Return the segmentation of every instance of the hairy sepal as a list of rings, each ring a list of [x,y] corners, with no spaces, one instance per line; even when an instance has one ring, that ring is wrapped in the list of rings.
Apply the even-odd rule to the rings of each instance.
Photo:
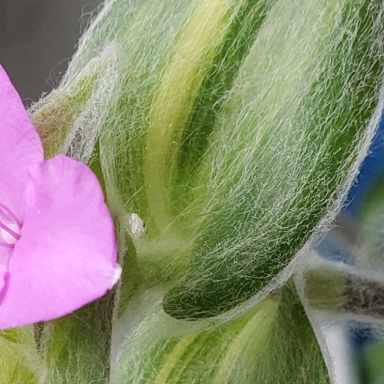
[[[304,5],[297,1],[288,3],[280,1],[272,8],[243,64],[218,116],[210,140],[210,146],[204,155],[200,172],[193,187],[196,207],[195,212],[199,222],[191,251],[191,264],[183,283],[171,290],[165,299],[164,306],[168,313],[179,318],[195,318],[216,316],[243,302],[262,290],[267,294],[279,284],[279,274],[310,238],[318,225],[325,227],[334,216],[358,168],[359,163],[378,122],[379,99],[384,65],[383,59],[381,1],[349,2],[308,2]]]
[[[161,298],[166,290],[155,288],[137,296],[133,304],[140,302],[138,306],[132,305],[116,323],[112,340],[113,346],[111,384],[128,383],[132,384],[147,383],[194,383],[199,382],[218,384],[224,383],[297,384],[313,383],[326,384],[330,382],[317,340],[292,285],[290,283],[287,287],[247,313],[224,322],[202,320],[193,322],[173,319],[166,315],[161,307]]]
[[[366,151],[379,117],[377,113],[384,64],[383,59],[382,1],[331,1],[287,2],[282,0],[182,1],[115,1],[107,2],[83,39],[67,73],[68,80],[113,41],[120,47],[123,57],[115,93],[116,101],[103,118],[99,141],[100,162],[110,206],[119,223],[132,235],[129,223],[131,215],[138,215],[145,225],[145,231],[133,239],[142,288],[169,281],[176,285],[165,298],[164,307],[170,315],[187,320],[216,316],[259,294],[260,300],[285,280],[290,273],[281,274],[304,245],[312,242],[333,219]]]

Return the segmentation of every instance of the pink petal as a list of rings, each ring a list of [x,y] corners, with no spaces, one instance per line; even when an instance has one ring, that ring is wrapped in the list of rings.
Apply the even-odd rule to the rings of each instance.
[[[113,287],[119,276],[120,267],[116,262],[116,248],[113,223],[104,201],[102,190],[94,174],[84,165],[70,158],[59,155],[52,159],[33,164],[29,169],[29,179],[24,221],[20,239],[15,245],[14,252],[9,263],[9,274],[0,305],[0,328],[19,326],[34,322],[50,320],[67,314],[100,297]]]
[[[4,204],[13,211],[18,218],[22,220],[24,209],[25,193],[27,181],[27,168],[32,162],[43,160],[43,150],[40,138],[27,113],[17,92],[13,86],[5,71],[0,64],[0,152],[1,156],[0,167],[0,202]]]
[[[8,263],[12,255],[13,251],[12,249],[0,247],[0,301],[2,296],[2,291],[5,284],[5,280],[8,272]]]

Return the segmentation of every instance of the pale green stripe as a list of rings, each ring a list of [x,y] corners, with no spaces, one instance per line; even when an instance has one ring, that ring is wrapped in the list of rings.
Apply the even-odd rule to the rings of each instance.
[[[159,88],[153,104],[148,131],[146,154],[144,158],[144,174],[149,205],[154,221],[160,230],[168,226],[172,222],[168,210],[170,206],[166,193],[165,182],[172,171],[172,167],[169,163],[171,157],[178,149],[182,132],[202,82],[220,45],[223,41],[231,24],[227,15],[235,0],[204,0],[199,7],[176,44],[173,55],[170,60],[161,79]]]
[[[179,370],[176,374],[172,376],[172,382],[175,383],[180,383],[180,378],[184,373],[188,367],[188,365],[192,362],[194,357],[196,353],[200,351],[203,344],[211,335],[207,332],[204,336],[200,335],[199,334],[200,338],[198,341],[191,350],[188,351],[188,354],[186,358],[180,362],[179,366]]]
[[[181,339],[172,351],[158,373],[157,376],[153,382],[153,384],[162,384],[166,383],[172,371],[177,363],[181,357],[185,352],[189,346],[198,336],[198,334],[190,334]]]
[[[214,378],[212,384],[222,384],[227,383],[237,364],[240,356],[243,351],[246,344],[250,342],[254,343],[261,351],[264,347],[263,339],[267,337],[270,329],[270,324],[265,324],[265,322],[271,322],[271,317],[267,315],[276,311],[279,303],[272,300],[267,301],[267,302],[260,304],[260,308],[250,319],[245,325],[241,332],[234,338],[227,351],[227,352],[222,360],[215,377]],[[261,334],[261,340],[256,337]],[[250,341],[253,337],[255,339]]]

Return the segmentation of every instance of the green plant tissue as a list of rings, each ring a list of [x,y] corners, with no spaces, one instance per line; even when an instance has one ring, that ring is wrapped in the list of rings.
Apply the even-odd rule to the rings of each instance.
[[[189,373],[180,365],[166,371],[172,362],[183,364],[197,374],[226,383],[243,381],[266,383],[271,377],[249,370],[249,357],[254,347],[261,361],[272,361],[273,382],[298,382],[299,360],[308,353],[317,355],[304,367],[306,382],[326,382],[319,352],[304,349],[305,322],[295,322],[297,333],[277,347],[277,334],[284,338],[289,330],[278,313],[296,300],[293,296],[279,293],[307,248],[321,236],[335,217],[367,151],[383,109],[382,84],[384,65],[384,0],[106,0],[84,34],[60,86],[32,107],[30,112],[50,156],[61,151],[89,164],[102,182],[107,202],[115,221],[120,262],[123,267],[122,280],[104,305],[87,308],[47,327],[43,337],[48,353],[65,353],[64,368],[46,356],[45,361],[57,369],[56,376],[71,382],[78,376],[85,382],[105,383],[110,375],[119,383],[159,382],[159,378],[187,377]],[[91,344],[81,343],[84,323],[96,338],[93,345],[111,345],[93,372],[86,373],[86,363],[93,367]],[[211,355],[215,371],[210,371],[196,360],[198,352],[209,358],[203,341],[212,339],[218,356]],[[235,350],[243,357],[237,373],[221,363]],[[238,337],[245,326],[254,345]],[[260,329],[253,329],[250,320],[255,315],[260,323]],[[279,369],[276,355],[287,358]],[[132,363],[136,373],[125,370]],[[311,333],[309,345],[317,345]],[[96,335],[99,326],[106,334]],[[318,368],[310,371],[313,360]],[[105,366],[110,354],[111,366]],[[292,373],[292,381],[283,381]]]

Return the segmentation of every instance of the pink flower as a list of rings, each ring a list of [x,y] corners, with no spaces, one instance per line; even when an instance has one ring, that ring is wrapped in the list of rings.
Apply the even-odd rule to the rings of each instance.
[[[116,246],[112,219],[104,202],[104,197],[97,178],[87,166],[61,154],[45,162],[41,141],[18,95],[3,68],[0,65],[0,329],[53,319],[67,314],[100,297],[113,287],[120,275],[120,267],[116,261]]]

